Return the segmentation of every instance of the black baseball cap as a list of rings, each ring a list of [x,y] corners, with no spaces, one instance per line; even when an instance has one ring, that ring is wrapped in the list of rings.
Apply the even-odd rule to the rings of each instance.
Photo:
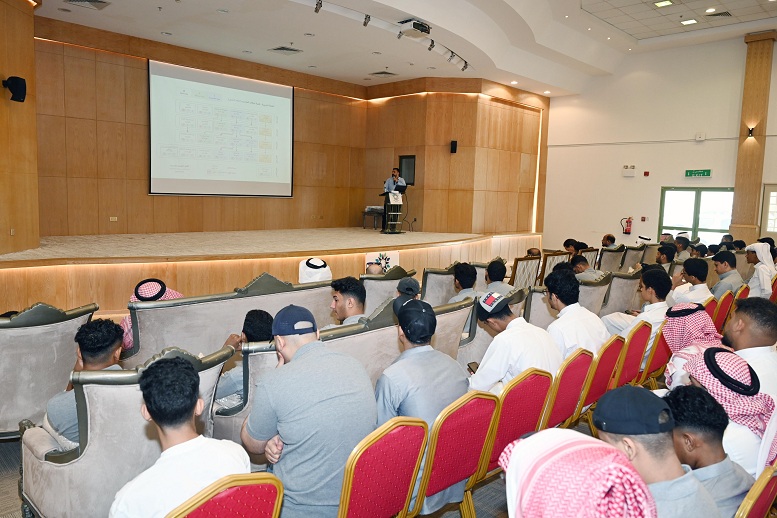
[[[432,306],[426,302],[412,298],[409,298],[401,304],[396,312],[400,327],[407,338],[414,343],[428,342],[434,334],[436,329],[436,318]]]
[[[664,400],[645,388],[628,385],[607,392],[599,399],[593,413],[593,424],[600,431],[624,435],[643,435],[663,433],[673,430],[675,423],[669,407]],[[668,421],[662,423],[659,418],[665,411],[668,416]]]

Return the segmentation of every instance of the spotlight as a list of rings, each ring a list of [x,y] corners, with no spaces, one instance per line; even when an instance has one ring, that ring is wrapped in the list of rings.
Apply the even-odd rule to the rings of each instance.
[[[463,67],[461,69],[462,72],[466,70],[468,68],[468,64],[465,60]]]
[[[434,40],[431,40],[431,42],[428,48],[429,52],[430,51],[435,47],[435,44]]]
[[[22,77],[11,76],[2,81],[2,86],[11,91],[11,100],[17,102],[24,102],[26,97],[26,80]]]
[[[753,136],[753,132],[754,128],[748,128],[748,138],[752,138]]]
[[[363,25],[365,27],[369,24],[371,17],[371,16],[367,14],[364,18]]]
[[[450,63],[456,56],[456,55],[452,50],[450,56],[447,61]]]
[[[315,13],[319,13],[322,7],[322,0],[317,0],[314,10]]]

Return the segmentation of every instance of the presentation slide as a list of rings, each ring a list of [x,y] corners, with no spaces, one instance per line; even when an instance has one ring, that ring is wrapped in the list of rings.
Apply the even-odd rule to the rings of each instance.
[[[150,104],[150,147],[151,167],[150,190],[152,194],[163,194],[288,197],[292,195],[293,111],[293,88],[259,81],[156,62],[149,60]]]

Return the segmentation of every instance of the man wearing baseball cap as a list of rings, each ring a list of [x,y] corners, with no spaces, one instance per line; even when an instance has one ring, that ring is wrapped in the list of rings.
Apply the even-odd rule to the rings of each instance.
[[[283,481],[285,495],[282,510],[283,518],[308,517],[336,517],[337,513],[345,463],[351,451],[365,436],[374,430],[377,417],[376,405],[371,381],[362,364],[351,356],[328,350],[320,340],[316,323],[310,311],[300,306],[290,305],[280,310],[273,320],[272,331],[279,360],[278,367],[260,379],[255,388],[251,412],[243,425],[241,439],[250,453],[266,454],[268,462],[274,464],[273,473]]]
[[[433,309],[428,303],[410,298],[403,301],[398,298],[396,313],[399,321],[398,332],[401,354],[383,373],[378,380],[375,390],[378,408],[378,426],[397,416],[417,417],[426,421],[430,428],[441,411],[468,391],[467,374],[457,361],[446,354],[432,348],[430,341],[436,329],[436,317]],[[461,502],[466,480],[425,498],[420,514],[430,514],[450,502]],[[423,461],[409,507],[413,507],[425,462]]]
[[[667,403],[647,389],[627,385],[605,393],[599,400],[593,414],[593,422],[599,433],[599,438],[624,452],[646,483],[655,500],[659,518],[681,517],[686,518],[696,517],[703,518],[719,517],[720,514],[713,498],[691,472],[690,468],[681,464],[675,452],[672,431],[676,425]]]
[[[412,277],[404,277],[398,282],[397,287],[397,296],[405,296],[408,298],[418,299],[420,292],[420,285],[417,280]]]

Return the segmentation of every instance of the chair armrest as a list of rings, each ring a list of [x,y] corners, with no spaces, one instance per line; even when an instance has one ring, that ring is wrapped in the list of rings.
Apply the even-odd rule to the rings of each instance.
[[[24,434],[22,439],[25,445],[37,459],[42,461],[45,460],[46,454],[59,449],[59,443],[47,432],[42,428],[36,427],[27,429]]]

